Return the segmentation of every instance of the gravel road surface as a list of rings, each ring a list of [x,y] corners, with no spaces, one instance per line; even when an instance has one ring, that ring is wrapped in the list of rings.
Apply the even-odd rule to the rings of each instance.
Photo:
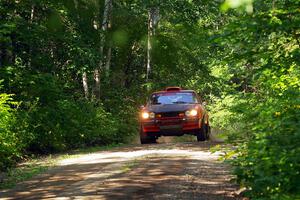
[[[144,145],[132,145],[127,147],[117,148],[110,151],[102,151],[63,160],[55,167],[50,169],[46,172],[19,184],[13,189],[0,191],[0,199],[121,199],[188,199],[211,200],[224,200],[243,199],[236,194],[239,188],[231,181],[233,177],[228,166],[218,160],[220,153],[216,153],[212,154],[209,149],[218,143],[212,142],[198,142],[164,143]]]

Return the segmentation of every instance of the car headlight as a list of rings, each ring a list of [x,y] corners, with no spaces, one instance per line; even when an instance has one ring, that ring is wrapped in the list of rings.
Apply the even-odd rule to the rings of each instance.
[[[193,110],[189,110],[185,112],[185,115],[189,117],[192,117],[197,116],[198,112],[196,109],[191,109]]]
[[[152,112],[142,112],[142,115],[141,115],[143,119],[151,119],[155,118],[155,114]]]

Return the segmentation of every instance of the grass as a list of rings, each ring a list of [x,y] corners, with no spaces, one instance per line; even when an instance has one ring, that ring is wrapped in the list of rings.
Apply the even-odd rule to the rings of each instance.
[[[13,187],[18,183],[29,179],[36,175],[46,171],[50,167],[55,166],[58,160],[56,158],[52,158],[49,154],[49,156],[42,158],[31,159],[25,162],[21,163],[14,168],[10,169],[6,172],[2,174],[2,176],[0,184],[0,189],[8,189]]]
[[[7,172],[0,174],[0,189],[9,189],[14,187],[17,183],[25,181],[30,179],[33,177],[46,171],[50,168],[56,166],[59,161],[69,158],[73,158],[78,157],[85,154],[113,149],[113,148],[125,146],[125,144],[113,144],[105,146],[101,146],[82,148],[58,154],[52,154],[35,158],[30,159],[25,162],[20,163],[14,168],[9,169]]]

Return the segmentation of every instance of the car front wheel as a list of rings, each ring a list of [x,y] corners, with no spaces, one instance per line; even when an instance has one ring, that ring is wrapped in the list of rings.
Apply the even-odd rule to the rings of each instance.
[[[154,137],[140,137],[140,140],[141,144],[147,144],[156,143],[156,138]]]
[[[203,128],[202,128],[198,131],[197,135],[197,139],[198,143],[200,141],[205,141],[205,132]]]
[[[209,125],[206,124],[205,127],[205,131],[206,135],[205,133],[206,137],[205,135],[207,141],[208,139],[209,141],[211,129]]]
[[[140,140],[141,144],[143,144],[156,143],[156,138],[155,136],[151,136],[145,135],[147,134],[142,131],[142,127],[140,127]]]

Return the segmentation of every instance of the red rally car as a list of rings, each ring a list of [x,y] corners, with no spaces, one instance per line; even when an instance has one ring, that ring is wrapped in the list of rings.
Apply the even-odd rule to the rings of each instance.
[[[183,90],[179,87],[168,87],[164,91],[154,92],[148,100],[146,106],[142,106],[140,113],[140,140],[142,144],[149,143],[155,143],[157,138],[161,136],[181,136],[185,134],[191,134],[197,136],[197,141],[203,141],[209,138],[209,129],[210,131],[208,115],[200,98],[194,90]]]

